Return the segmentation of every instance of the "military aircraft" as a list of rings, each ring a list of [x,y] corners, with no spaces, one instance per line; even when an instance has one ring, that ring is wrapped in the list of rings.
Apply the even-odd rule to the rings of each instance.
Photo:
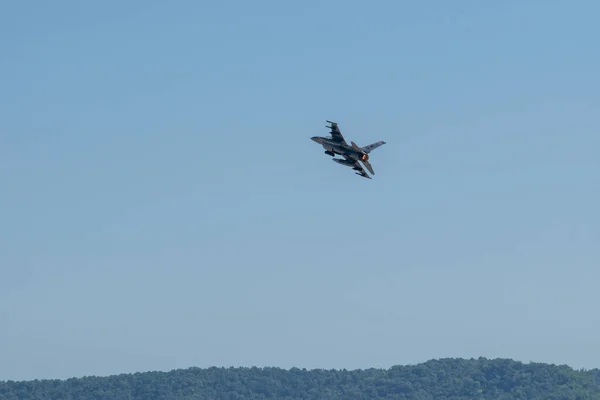
[[[365,171],[360,163],[361,161],[373,176],[375,174],[369,160],[369,153],[387,142],[379,141],[366,146],[360,147],[351,141],[349,145],[344,138],[336,122],[325,120],[332,125],[326,127],[330,129],[330,137],[325,137],[315,136],[310,139],[323,146],[325,150],[325,154],[332,156],[334,161],[345,166],[352,167],[356,174],[365,178],[372,179]],[[335,158],[336,154],[345,157],[342,159]]]

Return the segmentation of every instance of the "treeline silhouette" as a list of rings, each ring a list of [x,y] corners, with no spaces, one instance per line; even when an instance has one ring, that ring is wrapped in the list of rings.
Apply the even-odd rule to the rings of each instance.
[[[480,359],[447,359],[433,360],[417,365],[397,366],[387,369],[376,369],[346,370],[258,368],[192,368],[175,370],[168,372],[147,372],[101,377],[87,377],[62,380],[6,381],[0,382],[0,400],[31,400],[36,399],[55,400],[184,400],[217,399],[222,400],[275,399],[286,400],[299,399],[324,400],[328,399],[349,400],[360,399],[463,400],[532,400],[536,399],[553,400],[569,400],[600,399],[600,370],[576,370],[569,367],[542,363],[522,363],[507,359]]]

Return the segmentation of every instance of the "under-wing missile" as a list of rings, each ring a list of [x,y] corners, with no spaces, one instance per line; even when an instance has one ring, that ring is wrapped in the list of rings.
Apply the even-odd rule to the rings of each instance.
[[[354,164],[355,163],[354,160],[350,160],[334,158],[333,161],[337,162],[337,163],[345,166],[352,167]]]

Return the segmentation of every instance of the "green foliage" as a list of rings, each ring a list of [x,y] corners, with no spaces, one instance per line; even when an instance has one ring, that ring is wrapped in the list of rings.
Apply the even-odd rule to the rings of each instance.
[[[527,364],[505,359],[480,359],[442,359],[411,366],[395,366],[389,369],[343,370],[310,370],[294,368],[287,370],[276,368],[192,368],[167,372],[152,372],[128,374],[106,377],[88,377],[63,380],[39,380],[23,382],[0,382],[0,400],[28,400],[32,399],[61,400],[155,400],[192,400],[209,399],[232,400],[269,399],[291,400],[296,399],[329,399],[352,400],[356,399],[467,400],[512,400],[516,399],[573,400],[600,399],[600,372],[596,370],[574,370],[570,367],[536,363]]]

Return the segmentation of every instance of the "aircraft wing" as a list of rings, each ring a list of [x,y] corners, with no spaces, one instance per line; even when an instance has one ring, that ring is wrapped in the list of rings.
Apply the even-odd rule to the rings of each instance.
[[[326,122],[330,123],[331,125],[326,127],[330,128],[330,132],[332,139],[342,144],[347,144],[339,128],[337,123],[327,120]]]

